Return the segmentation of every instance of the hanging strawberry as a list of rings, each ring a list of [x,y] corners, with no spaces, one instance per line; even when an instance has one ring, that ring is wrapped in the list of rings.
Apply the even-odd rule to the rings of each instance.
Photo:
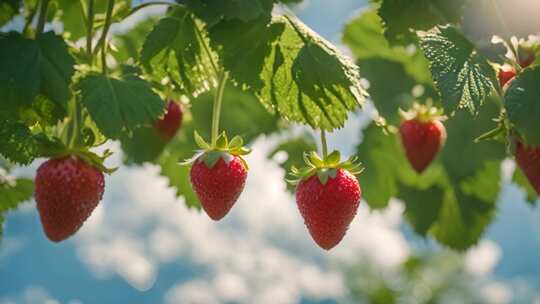
[[[528,179],[531,184],[538,194],[540,194],[540,147],[528,146],[523,143],[518,141],[516,144],[516,149],[515,153],[516,161],[520,168]]]
[[[225,131],[218,136],[219,130],[219,120],[225,85],[226,86],[227,74],[223,73],[221,77],[214,101],[211,139],[211,143],[207,143],[196,131],[194,135],[195,141],[201,150],[190,160],[183,163],[191,166],[190,177],[192,187],[198,198],[201,203],[203,209],[211,219],[217,221],[223,218],[227,214],[238,199],[244,188],[247,177],[248,166],[242,156],[249,154],[251,150],[243,146],[244,142],[240,136],[236,136],[229,141]]]
[[[200,135],[195,132],[195,138],[197,143],[202,150],[190,161],[186,162],[191,165],[190,177],[193,189],[197,195],[204,210],[210,218],[217,221],[223,218],[227,214],[238,199],[244,188],[247,175],[248,166],[242,156],[247,154],[251,151],[243,146],[243,139],[237,135],[229,142],[225,133],[221,134],[213,146],[204,141]]]
[[[323,249],[329,250],[336,246],[343,238],[358,209],[361,197],[361,189],[356,176],[363,171],[355,156],[344,162],[340,162],[340,151],[334,151],[327,156],[326,149],[326,141],[323,134],[323,158],[319,157],[315,151],[304,156],[307,167],[302,169],[292,168],[292,174],[296,179],[290,182],[297,184],[296,193],[296,199],[299,210],[314,241]]]
[[[101,200],[105,189],[104,173],[111,173],[115,170],[104,168],[103,161],[112,154],[107,150],[103,157],[98,156],[84,147],[77,145],[66,146],[58,140],[48,156],[52,157],[38,168],[35,180],[35,198],[43,229],[47,237],[54,242],[59,242],[68,238],[78,231],[90,216]]]
[[[400,125],[400,129],[401,141],[406,153],[407,158],[412,167],[419,173],[422,173],[431,163],[443,146],[446,140],[446,130],[442,122],[446,117],[442,115],[442,111],[429,105],[426,106],[415,103],[409,112],[399,111],[403,119]]]
[[[177,103],[173,101],[169,101],[166,112],[163,118],[159,120],[155,123],[155,128],[161,137],[167,142],[171,140],[176,134],[180,128],[182,123],[183,117],[183,112],[181,106]]]
[[[66,156],[66,157],[51,159],[42,164],[38,169],[35,181],[35,199],[45,234],[51,241],[58,242],[64,240],[74,234],[90,216],[101,200],[103,195],[105,186],[103,173],[98,169],[75,156]]]

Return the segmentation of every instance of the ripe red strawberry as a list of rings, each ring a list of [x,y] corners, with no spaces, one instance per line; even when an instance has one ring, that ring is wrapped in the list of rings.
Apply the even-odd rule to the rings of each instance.
[[[51,241],[60,242],[77,232],[96,207],[102,198],[104,190],[104,177],[102,172],[78,158],[73,156],[48,160],[39,167],[35,181],[35,197],[44,232]]]
[[[156,122],[155,126],[158,131],[158,133],[162,136],[165,141],[170,141],[176,134],[182,124],[183,114],[182,110],[179,104],[175,102],[170,101],[168,105],[166,114],[162,119]]]
[[[431,163],[438,153],[445,142],[446,138],[446,131],[444,125],[438,120],[433,120],[424,122],[417,119],[403,121],[400,126],[400,130],[401,140],[405,150],[407,158],[412,166],[418,173],[422,173]]]
[[[516,160],[519,166],[524,173],[527,177],[531,184],[538,194],[540,194],[540,147],[526,147],[522,142],[517,142],[516,147]]]
[[[350,224],[354,218],[357,212],[361,197],[361,189],[356,177],[346,170],[338,168],[335,178],[329,177],[325,184],[321,183],[320,179],[317,174],[313,175],[299,183],[296,190],[296,199],[299,210],[312,237],[317,244],[322,248],[326,250],[330,250],[342,240]]]
[[[510,65],[503,65],[499,71],[499,72],[498,76],[501,88],[505,88],[506,85],[510,83],[511,80],[515,78],[516,74],[516,70]]]
[[[200,157],[193,163],[190,174],[192,186],[198,197],[201,203],[203,208],[210,218],[217,221],[221,219],[228,213],[239,197],[244,188],[247,175],[247,169],[240,157],[228,154],[219,155],[219,159],[211,167],[204,161]],[[208,156],[204,154],[202,157]]]

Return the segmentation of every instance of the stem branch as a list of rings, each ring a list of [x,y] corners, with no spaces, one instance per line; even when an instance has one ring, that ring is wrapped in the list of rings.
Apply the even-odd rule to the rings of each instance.
[[[112,15],[115,2],[115,0],[109,0],[106,14],[106,18],[102,34],[100,41],[103,41],[101,50],[102,54],[101,53],[102,69],[103,73],[106,74],[107,72],[106,56],[107,46],[106,40],[108,32],[112,22]]]
[[[37,27],[36,31],[38,36],[40,34],[43,32],[46,20],[48,8],[49,0],[42,0],[41,3],[40,8],[40,12]]]
[[[89,58],[89,59],[92,63],[92,43],[93,33],[94,13],[95,15],[94,8],[94,0],[88,0],[87,17],[86,31],[87,31],[87,38],[86,42],[87,54]]]
[[[27,17],[24,25],[22,33],[26,33],[32,22],[39,8],[40,2],[36,2],[34,7],[31,9],[30,13]]]
[[[219,124],[221,108],[222,103],[223,99],[224,91],[228,77],[228,74],[224,71],[222,71],[219,80],[218,86],[216,90],[213,107],[212,126],[212,130],[211,137],[212,147],[215,147],[217,140],[219,132]]]

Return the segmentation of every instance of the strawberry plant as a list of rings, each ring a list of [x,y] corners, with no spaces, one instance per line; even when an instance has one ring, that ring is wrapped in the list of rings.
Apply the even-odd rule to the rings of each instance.
[[[219,220],[229,213],[240,196],[248,179],[247,148],[258,136],[279,133],[284,136],[268,157],[284,150],[290,157],[281,165],[297,179],[288,189],[295,192],[299,211],[317,245],[327,250],[340,243],[356,213],[362,197],[372,210],[386,208],[391,197],[400,199],[405,205],[404,216],[415,232],[456,250],[464,250],[477,243],[495,216],[503,178],[500,165],[504,159],[515,159],[518,165],[511,180],[527,191],[529,201],[534,204],[539,190],[540,109],[539,105],[540,49],[537,28],[526,33],[509,28],[496,0],[485,13],[501,23],[484,32],[471,25],[478,14],[478,5],[472,1],[379,0],[346,24],[341,41],[350,51],[350,57],[303,23],[287,7],[301,1],[269,0],[189,0],[136,2],[128,0],[0,0],[0,103],[0,229],[8,211],[34,196],[46,236],[58,242],[74,234],[91,214],[107,188],[103,176],[115,172],[104,164],[111,152],[96,153],[96,148],[115,140],[121,144],[125,165],[156,164],[188,208],[203,209],[211,219]],[[338,150],[328,154],[325,135],[343,127],[353,111],[372,116],[361,137],[349,139],[358,146],[355,153],[344,163]],[[38,170],[35,181],[14,176],[13,167],[29,165],[47,159]],[[322,157],[316,154],[317,146],[311,133],[292,132],[297,124],[321,132]],[[143,20],[123,31],[114,29],[138,14]],[[164,13],[158,16],[141,14],[151,7],[164,7]],[[377,111],[362,111],[367,98]],[[11,20],[25,20],[18,29]]]

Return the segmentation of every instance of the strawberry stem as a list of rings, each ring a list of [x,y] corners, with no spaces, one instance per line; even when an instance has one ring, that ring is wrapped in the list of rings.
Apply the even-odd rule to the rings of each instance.
[[[86,28],[87,34],[87,38],[86,45],[88,58],[91,63],[92,61],[93,54],[92,51],[92,43],[93,33],[94,13],[95,15],[94,8],[94,0],[88,0],[87,17],[86,16],[87,21]]]
[[[37,34],[38,35],[42,33],[43,32],[46,20],[49,2],[49,0],[42,0],[41,3],[39,17],[36,30]]]
[[[322,128],[321,131],[321,141],[322,149],[323,159],[326,159],[328,155],[328,150],[327,145],[326,134],[324,130]]]
[[[219,133],[219,124],[221,108],[222,103],[223,99],[224,91],[228,77],[228,74],[224,71],[222,71],[219,79],[218,86],[216,90],[213,107],[212,126],[212,130],[211,137],[212,147],[216,147],[217,140]]]
[[[115,0],[109,0],[106,15],[105,23],[101,37],[103,42],[102,47],[101,53],[102,69],[103,74],[107,74],[106,54],[107,52],[107,44],[106,40],[108,32],[112,22],[112,15],[115,3]]]

